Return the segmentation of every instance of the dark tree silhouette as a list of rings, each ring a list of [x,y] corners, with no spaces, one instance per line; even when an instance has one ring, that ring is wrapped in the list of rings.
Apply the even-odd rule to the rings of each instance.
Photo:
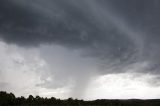
[[[34,96],[30,95],[29,94],[28,98],[22,97],[24,96],[18,97],[16,98],[14,94],[13,93],[9,93],[2,91],[0,91],[0,106],[160,106],[160,99],[156,99],[142,100],[135,99],[125,100],[112,100],[100,99],[92,101],[87,101],[81,100],[70,98],[69,98],[65,100],[56,99],[55,97],[48,98],[44,98],[39,96],[32,97]]]

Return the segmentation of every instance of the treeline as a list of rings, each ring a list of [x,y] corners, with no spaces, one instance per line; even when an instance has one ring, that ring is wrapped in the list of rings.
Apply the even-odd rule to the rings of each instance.
[[[63,100],[57,99],[53,97],[49,98],[45,98],[38,96],[33,97],[32,95],[29,95],[28,98],[22,97],[24,96],[18,97],[14,97],[16,96],[12,93],[8,93],[3,91],[0,91],[0,106],[160,106],[160,99],[141,100],[136,99],[124,100],[109,100],[101,99],[92,101],[88,101],[80,100],[69,98],[65,100]]]

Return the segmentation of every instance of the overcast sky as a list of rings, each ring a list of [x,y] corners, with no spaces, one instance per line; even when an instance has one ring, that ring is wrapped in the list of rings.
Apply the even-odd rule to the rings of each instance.
[[[139,98],[143,99],[158,98],[160,97],[160,22],[160,0],[0,0],[0,90],[2,90],[15,93],[18,96],[38,95],[46,97],[50,97],[52,96],[63,99],[70,97],[82,99],[118,99]]]

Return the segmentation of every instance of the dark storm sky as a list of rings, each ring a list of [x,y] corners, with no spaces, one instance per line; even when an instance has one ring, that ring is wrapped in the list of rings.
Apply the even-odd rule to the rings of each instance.
[[[65,85],[65,80],[56,81],[53,83],[50,79],[54,78],[57,79],[66,76],[68,80],[71,76],[78,81],[80,81],[79,87],[83,85],[86,86],[90,82],[88,77],[98,75],[105,75],[111,73],[117,74],[122,73],[135,73],[154,75],[156,78],[149,82],[158,86],[157,80],[159,80],[160,68],[160,30],[160,1],[158,0],[78,0],[15,0],[0,0],[0,36],[1,42],[5,43],[5,45],[13,45],[20,49],[16,51],[24,51],[33,49],[37,49],[35,51],[40,53],[40,58],[44,59],[44,60],[50,69],[48,69],[51,76],[48,81],[45,77],[40,79],[44,81],[43,84],[38,84],[38,86],[53,88]],[[63,71],[51,72],[56,67],[52,67],[55,59],[62,61],[62,67],[64,67]],[[97,68],[94,72],[87,70],[91,68]],[[53,47],[57,45],[64,49],[62,50]],[[0,81],[0,88],[4,85],[4,81]],[[79,80],[84,76],[84,80]],[[74,94],[76,91],[72,95],[81,95],[79,94]],[[64,57],[66,60],[63,64]],[[83,58],[87,58],[87,60],[83,60]],[[42,75],[47,73],[47,71],[42,74]],[[89,73],[95,73],[93,75]],[[86,76],[82,75],[86,73]],[[31,63],[29,62],[25,64]],[[84,66],[84,68],[80,69]],[[7,88],[9,88],[6,84]],[[70,67],[72,68],[65,68]]]

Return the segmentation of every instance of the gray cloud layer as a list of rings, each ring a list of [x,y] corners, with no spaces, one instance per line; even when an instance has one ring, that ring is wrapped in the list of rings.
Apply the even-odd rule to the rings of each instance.
[[[159,35],[160,21],[160,13],[159,0],[87,0],[38,0],[0,0],[0,39],[8,44],[14,44],[19,48],[13,51],[13,57],[16,57],[14,53],[15,51],[19,52],[22,48],[27,55],[21,56],[28,60],[28,54],[34,57],[29,58],[30,62],[24,63],[27,68],[23,70],[29,70],[34,72],[32,68],[36,70],[35,75],[31,76],[28,74],[24,75],[26,79],[29,77],[36,80],[37,72],[40,77],[39,82],[34,81],[33,85],[36,87],[41,88],[55,89],[62,88],[72,83],[74,87],[72,89],[71,96],[78,97],[82,97],[87,87],[94,76],[109,73],[134,72],[142,73],[146,72],[158,75],[148,81],[153,86],[159,86],[158,80],[159,82],[160,48],[160,39]],[[17,69],[22,75],[23,73],[20,67],[15,66],[15,64],[21,64],[21,60],[13,62],[8,57],[6,61],[6,51],[4,57],[1,53],[2,60],[0,65],[3,66],[5,61],[5,67],[12,66],[12,70]],[[0,88],[6,89],[10,88],[8,83],[11,79],[6,83],[4,78],[1,77]],[[36,64],[43,64],[39,61],[43,60],[46,66],[39,69],[35,69]],[[34,48],[37,53],[36,55],[32,51],[28,53],[26,48]],[[3,76],[3,73],[9,68],[1,68],[0,75]],[[40,60],[35,61],[31,58],[38,56]],[[21,86],[21,80],[17,85]],[[32,81],[27,84],[30,85]]]
[[[29,47],[46,44],[58,44],[69,48],[76,49],[82,49],[86,55],[92,56],[101,60],[104,61],[104,68],[107,63],[110,67],[115,66],[120,69],[132,63],[146,61],[150,63],[145,70],[156,70],[153,72],[158,72],[159,66],[159,55],[160,51],[159,46],[160,45],[159,40],[160,40],[159,36],[160,32],[159,31],[160,26],[159,20],[160,16],[159,13],[160,11],[158,6],[160,2],[157,0],[123,0],[119,1],[115,0],[100,0],[102,1],[90,0],[86,1],[84,0],[80,1],[68,0],[69,1],[61,0],[49,0],[45,1],[41,0],[33,0],[35,1],[27,0],[0,0],[0,37],[6,42],[10,43],[14,43],[21,46],[25,46]]]

